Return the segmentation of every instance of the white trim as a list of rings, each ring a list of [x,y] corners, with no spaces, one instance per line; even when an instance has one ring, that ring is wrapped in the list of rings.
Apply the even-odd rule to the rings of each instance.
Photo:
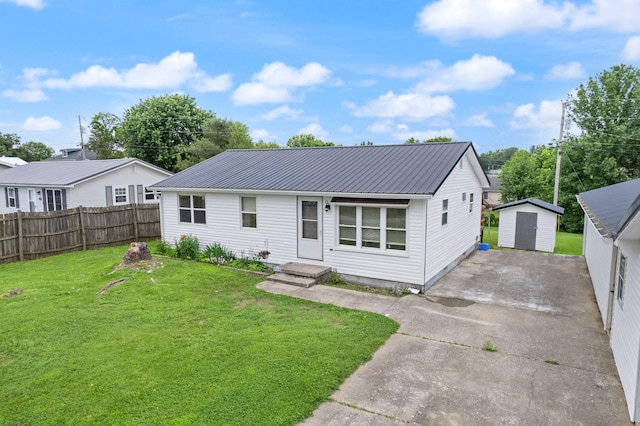
[[[196,193],[226,193],[245,194],[268,195],[289,195],[300,196],[323,197],[335,197],[337,196],[359,198],[402,199],[419,199],[424,200],[433,198],[433,194],[413,194],[395,193],[391,194],[387,193],[354,193],[332,192],[299,191],[295,190],[271,190],[220,188],[199,188],[177,187],[157,187],[152,185],[148,188],[161,192],[165,191],[170,192],[176,192],[185,193],[189,192]]]

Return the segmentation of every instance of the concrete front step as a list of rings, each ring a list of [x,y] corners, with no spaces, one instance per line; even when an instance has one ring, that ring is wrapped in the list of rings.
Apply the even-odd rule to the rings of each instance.
[[[304,277],[292,275],[285,273],[276,273],[267,277],[267,280],[288,284],[295,285],[301,287],[309,288],[310,287],[317,283],[315,278]]]
[[[313,278],[319,283],[327,281],[331,275],[331,268],[294,262],[291,262],[280,265],[278,269],[282,272],[286,274],[303,277]]]

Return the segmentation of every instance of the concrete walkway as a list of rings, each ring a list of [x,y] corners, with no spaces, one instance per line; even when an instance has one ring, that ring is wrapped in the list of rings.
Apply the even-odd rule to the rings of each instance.
[[[400,323],[400,328],[374,355],[372,360],[361,366],[303,425],[462,425],[511,424],[516,425],[583,424],[629,424],[623,393],[608,344],[608,338],[602,329],[583,258],[516,252],[489,251],[475,253],[424,295],[398,298],[353,291],[320,285],[308,289],[270,282],[262,282],[259,287],[267,291],[344,307],[375,312],[392,318]],[[480,349],[487,340],[498,346],[498,352],[488,352]]]

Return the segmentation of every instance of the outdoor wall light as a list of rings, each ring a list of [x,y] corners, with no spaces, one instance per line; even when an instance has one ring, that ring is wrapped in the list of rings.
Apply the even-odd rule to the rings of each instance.
[[[327,201],[325,201],[325,212],[329,212],[331,210],[331,206],[329,202]]]

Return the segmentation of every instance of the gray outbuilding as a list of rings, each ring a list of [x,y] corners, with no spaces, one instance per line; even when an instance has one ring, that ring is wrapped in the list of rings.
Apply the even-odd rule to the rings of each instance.
[[[556,235],[557,217],[564,214],[564,208],[533,198],[525,199],[503,204],[492,209],[500,211],[500,223],[498,239],[498,246],[526,250],[533,250],[549,252],[553,252],[555,247]]]

